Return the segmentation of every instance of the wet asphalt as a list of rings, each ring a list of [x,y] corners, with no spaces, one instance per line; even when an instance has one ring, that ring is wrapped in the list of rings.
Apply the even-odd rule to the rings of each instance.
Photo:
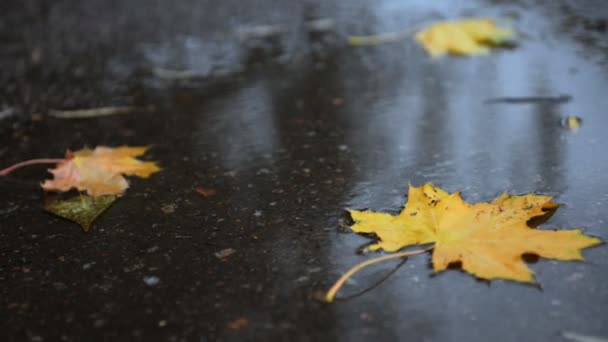
[[[163,171],[146,180],[131,178],[131,188],[84,234],[77,225],[45,213],[39,182],[49,176],[43,166],[21,170],[0,181],[0,328],[5,341],[367,341],[569,341],[574,336],[608,337],[608,249],[602,246],[584,251],[588,263],[539,261],[531,265],[543,289],[506,281],[481,282],[455,269],[432,276],[428,255],[378,265],[356,275],[340,292],[342,299],[327,305],[317,299],[349,267],[371,256],[355,253],[370,240],[347,231],[349,208],[398,212],[406,199],[407,186],[430,181],[473,202],[490,200],[502,192],[550,194],[562,205],[545,227],[583,228],[586,233],[608,240],[608,134],[608,70],[607,5],[601,1],[463,1],[346,1],[342,2],[232,1],[28,1],[0,3],[0,168],[29,158],[61,157],[66,150],[101,145],[151,145],[147,159],[158,161]],[[499,50],[487,57],[430,59],[412,39],[371,47],[349,48],[344,37],[400,30],[431,21],[472,16],[501,18],[515,25],[523,38],[515,48]],[[49,117],[50,111],[127,105],[145,108],[132,114],[77,120]],[[488,99],[517,96],[560,98],[564,101],[536,101],[524,103],[488,103]],[[583,118],[579,131],[566,130],[562,123],[568,115]],[[201,197],[196,188],[215,190],[215,194]],[[224,258],[215,255],[228,249],[234,250]],[[371,291],[355,295],[379,282]]]

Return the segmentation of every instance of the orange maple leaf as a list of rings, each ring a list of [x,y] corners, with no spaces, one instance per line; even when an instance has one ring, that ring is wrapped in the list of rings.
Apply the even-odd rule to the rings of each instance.
[[[68,191],[73,188],[83,191],[92,196],[122,194],[129,186],[123,175],[135,175],[146,179],[152,174],[161,170],[154,162],[144,162],[134,158],[145,153],[148,147],[131,147],[125,146],[114,148],[100,146],[92,150],[86,148],[75,152],[67,151],[66,160],[59,163],[56,168],[48,170],[54,175],[54,180],[47,180],[41,185],[44,190]]]

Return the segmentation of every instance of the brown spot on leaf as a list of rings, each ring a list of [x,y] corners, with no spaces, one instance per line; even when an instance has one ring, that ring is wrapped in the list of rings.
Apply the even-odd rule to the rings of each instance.
[[[537,254],[533,253],[525,253],[522,255],[522,259],[527,263],[534,263],[538,262],[539,258],[540,258]]]

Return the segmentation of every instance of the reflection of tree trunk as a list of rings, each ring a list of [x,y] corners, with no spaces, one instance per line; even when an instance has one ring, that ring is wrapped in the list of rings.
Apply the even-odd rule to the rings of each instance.
[[[538,130],[537,141],[538,147],[538,153],[535,154],[538,156],[538,171],[541,177],[539,186],[547,191],[556,192],[560,192],[564,190],[563,172],[562,168],[563,158],[563,152],[562,143],[560,139],[562,132],[559,125],[560,117],[559,105],[545,103],[535,106],[535,125]]]
[[[286,79],[286,73],[273,74],[275,88],[273,112],[276,118],[280,145],[283,152],[279,153],[278,178],[272,188],[263,191],[275,192],[278,188],[282,189],[281,212],[271,219],[284,221],[267,229],[266,239],[273,242],[272,261],[281,271],[277,280],[277,291],[287,298],[302,291],[309,294],[313,289],[324,290],[342,270],[332,268],[332,261],[335,256],[333,233],[325,231],[322,227],[336,229],[344,201],[345,194],[357,179],[355,173],[359,161],[351,156],[358,151],[346,151],[339,146],[358,137],[349,136],[370,121],[364,110],[348,106],[347,102],[363,92],[346,88],[345,83],[353,78],[342,68],[348,56],[329,53],[329,58],[323,61],[325,67],[317,70],[312,63],[305,63],[289,71],[289,85],[280,88],[282,80]],[[324,340],[349,341],[362,336],[365,327],[349,323],[360,321],[363,313],[350,309],[349,303],[337,303],[324,310],[333,321],[322,334]],[[356,305],[368,312],[382,313],[382,317],[373,317],[378,320],[405,315],[414,317],[404,324],[422,335],[431,335],[435,327],[422,312],[402,305],[387,305],[370,294]],[[323,267],[318,276],[313,274],[310,278],[316,279],[321,287],[294,284],[293,280],[308,275],[301,273],[318,265]],[[382,338],[392,340],[399,339],[397,329],[389,328],[376,333]],[[301,318],[312,313],[299,312]],[[364,148],[374,150],[379,146],[375,145]],[[334,100],[344,98],[345,103]],[[381,134],[375,138],[383,140]],[[271,197],[270,193],[261,197]],[[346,324],[350,329],[343,329]],[[353,249],[346,253],[354,253]]]
[[[448,127],[448,115],[457,115],[460,113],[451,113],[449,112],[447,103],[449,96],[444,79],[446,79],[445,71],[440,70],[441,65],[431,64],[424,72],[426,82],[422,82],[421,96],[423,100],[422,105],[421,122],[415,136],[415,143],[416,167],[421,170],[432,171],[436,166],[439,161],[451,158],[449,151],[451,144],[452,135],[456,134],[453,127]],[[412,182],[419,183],[426,181],[434,181],[424,174],[420,174]]]
[[[233,241],[255,236],[251,245],[238,247],[238,241],[233,244],[251,257],[250,267],[257,269],[254,279],[269,279],[271,283],[265,285],[264,292],[273,295],[271,305],[281,305],[310,295],[335,279],[325,272],[334,271],[328,268],[328,232],[322,228],[336,227],[339,215],[326,216],[326,212],[339,213],[343,189],[353,168],[341,161],[338,147],[343,141],[341,128],[344,124],[338,112],[342,109],[331,100],[342,95],[342,80],[345,79],[330,52],[330,58],[322,61],[325,67],[319,70],[317,63],[303,62],[295,67],[286,68],[267,66],[259,70],[249,72],[239,89],[231,92],[221,99],[211,99],[207,110],[220,109],[216,115],[207,113],[196,131],[199,140],[195,141],[203,146],[210,143],[212,147],[204,150],[221,151],[216,160],[222,163],[229,184],[222,189],[221,196],[228,199],[228,207],[222,218],[231,220],[231,227],[216,233],[225,237],[231,232]],[[273,324],[292,324],[314,313],[288,309],[295,317],[273,317]],[[323,339],[333,339],[334,326],[329,326],[323,333]],[[329,309],[327,322],[334,321],[333,314]],[[310,319],[303,319],[301,323],[305,326]]]
[[[525,134],[521,137],[526,139],[513,144],[519,148],[511,152],[511,180],[515,189],[529,189],[533,188],[537,191],[561,192],[564,186],[562,165],[563,161],[563,152],[560,137],[563,132],[559,126],[560,118],[560,105],[549,102],[540,102],[532,105],[526,125],[521,125],[521,129],[527,130]],[[529,81],[534,85],[532,89],[534,94],[550,94],[556,91],[550,87],[547,77],[547,67],[539,66]]]
[[[561,115],[559,104],[546,102],[537,104],[534,109],[535,129],[538,132],[537,137],[538,152],[534,155],[538,156],[538,171],[541,177],[539,186],[546,191],[557,192],[563,192],[565,184],[563,177],[563,144],[560,140],[560,137],[563,133],[559,124]],[[538,94],[549,93],[553,91],[548,83],[547,74],[547,70],[543,68],[538,81],[539,86]]]
[[[313,290],[325,290],[324,286],[334,280],[332,269],[327,267],[331,259],[328,249],[332,246],[328,240],[329,233],[322,228],[333,228],[337,226],[341,210],[340,205],[347,180],[351,178],[352,167],[340,159],[340,150],[336,147],[344,140],[342,128],[345,124],[338,113],[342,109],[332,103],[332,99],[342,96],[342,83],[345,78],[341,74],[337,59],[330,52],[329,59],[323,61],[325,67],[318,70],[312,62],[304,62],[295,69],[273,75],[273,111],[276,116],[281,151],[279,155],[280,161],[277,171],[278,178],[269,192],[284,191],[278,197],[282,212],[275,218],[285,220],[268,231],[267,239],[274,241],[275,249],[273,253],[276,264],[281,270],[282,284],[289,284],[290,292],[279,291],[289,296],[302,291],[309,293]],[[323,339],[338,340],[339,333],[333,325],[323,334]],[[300,285],[292,281],[303,276],[314,278],[320,286],[312,286],[308,283]],[[321,267],[320,273],[307,275],[306,270]],[[328,217],[327,212],[336,214]],[[328,307],[329,312],[333,313],[333,309]],[[287,81],[287,86],[280,87]]]

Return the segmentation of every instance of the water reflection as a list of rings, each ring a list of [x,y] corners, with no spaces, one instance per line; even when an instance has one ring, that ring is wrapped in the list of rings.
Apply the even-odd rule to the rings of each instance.
[[[581,169],[566,162],[573,159],[599,161],[583,147],[570,155],[571,146],[581,144],[559,126],[560,117],[573,107],[588,107],[586,103],[561,104],[535,103],[520,105],[487,105],[482,102],[489,97],[573,94],[584,94],[586,87],[606,87],[606,80],[599,75],[591,77],[595,66],[587,64],[566,45],[556,46],[549,50],[540,42],[527,42],[514,51],[500,51],[487,58],[446,59],[430,61],[405,43],[400,47],[390,46],[358,52],[358,64],[353,60],[349,66],[365,73],[359,78],[366,81],[347,89],[357,95],[347,106],[348,128],[347,139],[354,152],[356,170],[343,204],[347,207],[394,211],[400,210],[407,181],[416,184],[430,180],[452,191],[463,191],[465,198],[472,201],[487,200],[504,191],[517,193],[536,192],[559,194],[567,192],[571,183],[565,170]],[[455,272],[448,272],[428,281],[425,258],[403,267],[403,274],[381,286],[371,298],[354,299],[365,307],[381,300],[388,305],[382,309],[397,317],[408,317],[412,314],[404,308],[419,307],[416,298],[417,284],[413,279],[419,275],[424,279],[427,303],[434,303],[446,310],[431,309],[430,321],[436,324],[444,318],[443,313],[450,312],[450,321],[435,334],[455,340],[476,338],[476,332],[462,328],[478,321],[486,322],[495,313],[485,305],[490,304],[512,313],[524,303],[541,307],[546,305],[521,287],[507,283],[492,286],[505,287],[506,298],[493,299],[487,288],[479,285],[471,277]],[[338,260],[336,268],[345,270],[362,259],[351,254],[365,239],[354,236],[341,236],[335,240],[332,255]],[[585,69],[586,82],[572,83],[568,81],[569,70],[573,64]],[[355,277],[356,285],[346,286],[345,292],[363,286],[379,275],[369,271]],[[393,327],[391,332],[402,337],[412,332],[410,326]],[[405,13],[409,4],[383,3],[394,11]],[[439,6],[444,17],[455,16],[448,6]],[[538,19],[539,13],[525,13],[521,22],[529,22],[531,17]],[[597,103],[606,101],[583,95],[585,99]],[[375,61],[376,67],[368,70],[368,61]],[[379,265],[378,269],[388,272],[391,267]],[[400,63],[394,60],[394,54],[404,57]],[[404,21],[420,20],[406,15]],[[345,311],[339,310],[341,317],[350,315]],[[437,13],[429,11],[426,16],[430,18]],[[522,322],[518,329],[530,328]],[[602,165],[606,165],[606,158],[600,156]],[[532,333],[541,334],[543,329],[536,329]],[[545,23],[536,26],[549,26]]]
[[[414,42],[405,41],[399,44],[331,52],[327,60],[306,60],[245,73],[241,84],[220,97],[199,100],[210,104],[193,115],[185,135],[191,140],[193,160],[213,157],[218,167],[200,177],[221,188],[222,207],[211,207],[205,221],[219,230],[213,243],[229,243],[244,256],[237,275],[247,285],[237,291],[244,296],[261,296],[262,301],[244,304],[259,317],[281,326],[296,321],[311,329],[327,328],[325,338],[347,341],[356,340],[365,334],[371,337],[467,340],[490,336],[512,336],[512,330],[525,331],[536,337],[547,335],[548,319],[532,327],[523,320],[481,333],[479,326],[494,328],[495,316],[522,317],[536,321],[552,308],[542,297],[512,283],[492,283],[492,290],[501,290],[499,297],[469,276],[451,270],[429,280],[428,255],[412,259],[373,293],[331,307],[313,308],[297,300],[289,318],[269,312],[299,296],[308,298],[313,290],[322,289],[349,267],[365,258],[353,253],[366,239],[350,234],[334,233],[344,208],[370,208],[395,212],[403,204],[408,181],[416,185],[430,180],[451,191],[463,191],[466,200],[487,200],[503,191],[519,193],[534,191],[556,194],[588,204],[588,194],[607,193],[608,177],[602,172],[608,165],[603,148],[606,143],[602,129],[607,120],[599,108],[606,108],[607,101],[599,89],[606,89],[607,81],[598,70],[572,52],[569,45],[558,45],[550,51],[542,43],[527,41],[515,51],[500,51],[485,58],[462,58],[428,59]],[[450,2],[434,2],[431,8],[406,2],[384,1],[373,4],[353,3],[337,5],[337,22],[358,34],[397,30],[425,20],[462,16],[468,13],[489,15],[497,12],[473,2],[461,7]],[[557,95],[572,94],[576,101],[569,104],[486,105],[483,99],[500,96]],[[383,265],[358,275],[344,290],[355,292],[390,271],[392,265]],[[582,220],[597,234],[608,198],[599,196],[598,204],[585,209],[588,214]],[[559,269],[543,268],[545,279],[559,279],[575,270],[600,284],[601,279],[578,265],[564,265]],[[566,113],[584,115],[584,127],[575,137],[559,128],[559,118]],[[212,60],[191,58],[176,62],[204,70]],[[539,13],[523,13],[522,22],[539,21]],[[204,53],[204,45],[189,44],[191,54]],[[265,24],[264,17],[262,9],[251,20]],[[243,307],[238,303],[229,308],[239,314]],[[307,35],[292,33],[289,39],[301,39]],[[555,295],[565,295],[565,288],[553,289]],[[573,64],[579,71],[575,76],[571,73]],[[159,64],[171,59],[159,56]],[[591,185],[588,179],[597,179],[597,185]],[[262,290],[254,292],[256,281]],[[588,310],[581,315],[591,318]]]
[[[486,58],[429,60],[412,43],[404,45],[357,51],[342,56],[329,68],[318,71],[310,64],[266,77],[251,83],[227,102],[222,112],[231,114],[217,118],[215,139],[224,168],[241,172],[234,182],[242,189],[253,183],[255,188],[232,194],[232,201],[252,210],[259,207],[264,214],[264,224],[278,220],[293,229],[267,231],[265,237],[273,242],[273,252],[265,257],[268,263],[284,270],[277,281],[293,282],[279,290],[285,297],[303,287],[293,280],[299,278],[288,265],[308,262],[326,267],[331,259],[326,279],[330,281],[362,258],[352,253],[365,240],[353,235],[338,235],[328,249],[315,249],[314,257],[294,244],[300,231],[333,224],[341,208],[349,207],[396,211],[403,203],[407,183],[434,182],[452,191],[461,190],[469,201],[487,200],[503,191],[561,193],[567,188],[564,163],[568,158],[564,133],[558,125],[562,106],[543,103],[520,105],[485,105],[483,99],[499,96],[549,95],[582,92],[562,79],[568,63],[581,61],[564,51],[571,60],[551,59],[551,53],[532,44],[515,51],[503,51]],[[364,333],[392,338],[415,332],[416,336],[475,338],[475,329],[461,328],[494,316],[489,304],[514,313],[524,300],[543,307],[542,303],[523,288],[510,284],[494,285],[506,287],[507,293],[501,300],[494,297],[471,277],[455,272],[447,272],[429,281],[426,257],[411,261],[373,294],[333,307],[339,340],[352,340]],[[352,323],[371,313],[379,320],[401,317],[416,317],[400,325],[389,323],[381,333],[361,327],[352,329]],[[391,268],[379,266],[378,271],[360,274],[346,291],[368,284]],[[339,179],[346,180],[346,188],[323,188],[323,181]],[[270,179],[252,181],[264,167],[269,169]],[[332,107],[330,99],[339,95],[345,101],[339,109]],[[375,17],[380,28],[395,25],[383,23],[381,14]],[[282,203],[280,212],[268,206],[272,202]],[[401,8],[392,2],[390,9]],[[200,131],[209,123],[201,122]],[[345,171],[335,175],[336,168]],[[288,198],[294,205],[283,203]],[[337,163],[328,166],[327,160]]]
[[[236,173],[243,169],[250,169],[253,164],[261,166],[257,161],[266,160],[265,167],[271,167],[275,150],[278,148],[278,142],[274,111],[272,107],[272,94],[267,81],[259,80],[243,86],[222,105],[221,114],[200,122],[196,131],[214,135],[216,142],[215,150],[219,152],[222,166],[226,171]]]

